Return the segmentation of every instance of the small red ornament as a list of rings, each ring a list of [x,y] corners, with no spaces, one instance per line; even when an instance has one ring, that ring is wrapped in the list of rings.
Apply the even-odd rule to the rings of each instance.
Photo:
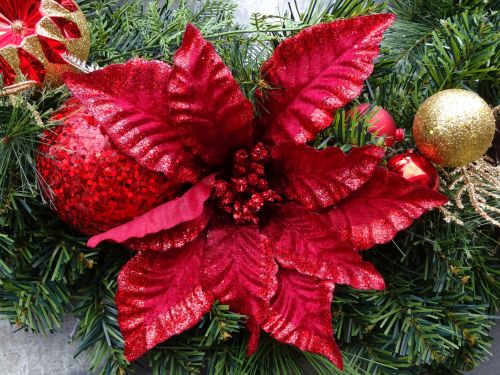
[[[369,103],[363,103],[347,112],[347,117],[353,117],[355,112],[359,115],[366,117],[369,125],[368,131],[373,134],[385,137],[385,145],[388,147],[392,147],[395,142],[401,142],[404,138],[404,129],[397,128],[395,121],[389,112],[380,106],[373,106]]]
[[[437,191],[439,187],[439,179],[437,171],[431,162],[424,156],[411,150],[395,156],[388,161],[388,169],[409,181],[419,184]]]
[[[108,136],[102,133],[93,116],[73,98],[58,112],[53,116],[53,120],[64,120],[63,124],[47,132],[41,143],[37,163],[43,195],[52,203],[61,220],[84,233],[90,235],[102,232],[132,219],[171,198],[171,185],[164,175],[142,167],[134,160],[116,149],[111,142]]]

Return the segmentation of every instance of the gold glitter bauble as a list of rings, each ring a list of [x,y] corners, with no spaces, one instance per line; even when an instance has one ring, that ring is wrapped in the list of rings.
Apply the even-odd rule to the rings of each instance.
[[[88,25],[84,15],[74,0],[0,0],[0,34],[0,74],[2,75],[5,92],[10,92],[10,88],[24,87],[21,82],[27,81],[44,85],[57,86],[61,84],[63,74],[74,69],[61,57],[65,53],[86,61],[90,48],[90,39]]]
[[[442,166],[457,167],[466,165],[482,157],[492,143],[495,130],[495,120],[492,110],[484,100],[475,93],[459,89],[450,89],[439,92],[428,98],[420,107],[415,116],[413,127],[413,133],[417,148],[432,161]]]

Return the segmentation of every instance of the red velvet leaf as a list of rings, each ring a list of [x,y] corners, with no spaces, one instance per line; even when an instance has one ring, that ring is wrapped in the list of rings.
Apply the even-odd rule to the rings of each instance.
[[[230,306],[231,310],[249,316],[248,325],[251,334],[249,353],[257,347],[259,330],[258,326],[266,317],[269,307],[269,302],[276,289],[276,278],[277,266],[273,259],[272,251],[265,239],[259,232],[257,226],[251,225],[242,226],[231,224],[220,224],[209,230],[208,235],[207,248],[204,261],[204,286],[213,293],[215,298]]]
[[[108,231],[90,238],[87,245],[90,247],[95,247],[103,241],[110,240],[118,243],[122,243],[132,238],[141,238],[167,230],[172,228],[174,232],[182,235],[191,230],[190,224],[199,229],[199,222],[197,219],[204,213],[205,207],[205,203],[210,197],[214,178],[214,174],[201,181],[181,196],[155,208],[131,221]],[[179,225],[186,224],[185,230],[179,230]]]
[[[350,244],[339,239],[337,234],[333,231],[321,215],[293,205],[287,205],[276,208],[271,219],[264,232],[272,242],[276,258],[282,267],[294,269],[303,274],[333,281],[336,284],[345,284],[358,289],[373,289],[380,290],[385,288],[384,280],[371,263],[363,261],[358,252],[354,250]]]
[[[130,249],[137,251],[157,251],[164,252],[174,248],[179,248],[185,246],[188,242],[192,241],[198,237],[208,224],[212,216],[213,212],[212,208],[208,205],[205,205],[205,208],[200,216],[192,220],[181,223],[170,229],[161,231],[157,233],[150,234],[142,238],[133,238],[126,241],[124,245]]]
[[[289,142],[284,142],[273,150],[273,161],[275,169],[275,182],[288,199],[299,203],[306,208],[316,210],[332,206],[368,181],[384,155],[384,149],[374,146],[368,146],[360,148],[354,148],[347,156],[340,148],[332,147],[319,151],[305,145],[299,145]]]
[[[184,247],[168,254],[145,252],[139,253],[122,268],[118,280],[118,290],[116,296],[116,304],[119,312],[118,317],[120,328],[125,340],[125,355],[129,361],[133,361],[141,356],[147,351],[163,341],[192,327],[209,311],[214,301],[210,293],[204,290],[200,282],[200,270],[202,253],[205,243],[201,238]]]
[[[168,90],[170,94],[170,114],[175,124],[185,130],[186,134],[184,141],[195,154],[199,155],[209,164],[214,165],[224,162],[229,153],[239,147],[248,146],[251,139],[253,111],[251,103],[246,100],[228,68],[223,62],[211,44],[204,39],[199,31],[193,25],[188,25],[185,32],[184,39],[180,48],[174,56],[174,70]]]
[[[377,244],[382,244],[391,240],[399,231],[407,228],[419,217],[428,210],[444,204],[449,200],[443,195],[418,184],[409,182],[395,173],[390,172],[378,166],[371,180],[324,215],[326,219],[330,220],[332,227],[342,239],[349,242],[357,249],[368,249]]]
[[[262,328],[279,341],[293,345],[304,351],[320,354],[325,356],[339,368],[343,367],[342,356],[334,340],[332,327],[330,306],[333,296],[334,283],[330,281],[321,281],[314,277],[303,275],[293,270],[279,268],[278,276],[278,288],[275,296],[271,302],[271,311]]]
[[[290,140],[294,140],[298,143],[304,143],[313,139],[318,132],[330,125],[333,118],[333,112],[361,94],[363,82],[372,72],[374,59],[378,53],[378,45],[386,28],[393,22],[394,16],[387,13],[335,21],[310,27],[293,37],[285,40],[276,49],[272,57],[262,66],[262,73],[266,81],[275,89],[267,92],[268,98],[265,104],[268,110],[267,122],[269,138],[275,142]]]
[[[77,98],[91,111],[103,130],[120,150],[133,158],[144,167],[161,172],[180,183],[188,181],[195,182],[198,170],[192,155],[185,150],[182,140],[184,134],[171,124],[168,111],[168,86],[172,69],[168,64],[158,61],[149,61],[135,59],[123,64],[111,65],[103,69],[87,74],[79,74],[69,73],[64,76],[66,84],[73,94]]]

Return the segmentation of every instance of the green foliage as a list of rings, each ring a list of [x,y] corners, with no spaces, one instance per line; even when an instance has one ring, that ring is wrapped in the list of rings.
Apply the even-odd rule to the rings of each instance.
[[[371,0],[313,0],[305,12],[300,13],[292,0],[282,16],[253,15],[249,28],[235,25],[232,16],[234,5],[228,0],[204,0],[193,10],[186,1],[157,1],[79,0],[88,18],[92,36],[90,63],[102,66],[139,56],[170,61],[180,42],[186,23],[193,22],[212,41],[258,112],[263,110],[256,92],[273,89],[265,85],[258,68],[283,39],[319,22],[382,11],[393,11],[399,18],[384,40],[381,56],[362,96],[347,108],[336,113],[332,125],[319,136],[314,145],[319,148],[335,145],[345,149],[370,143],[379,144],[384,140],[367,132],[367,117],[346,115],[349,109],[360,102],[379,104],[391,112],[399,126],[407,129],[407,139],[389,154],[413,147],[411,128],[413,117],[420,104],[430,95],[445,88],[458,87],[477,91],[493,105],[498,104],[499,24],[498,2],[479,0],[395,0],[382,5]],[[490,340],[488,333],[500,302],[500,263],[495,251],[498,247],[497,234],[467,205],[459,214],[465,226],[446,224],[438,214],[428,215],[389,244],[365,253],[365,258],[373,262],[387,281],[387,291],[357,291],[338,286],[332,307],[335,336],[344,354],[345,374],[456,374],[474,367],[487,358]],[[79,344],[77,355],[86,351],[90,356],[89,370],[99,374],[133,373],[135,367],[125,360],[114,300],[118,272],[132,254],[115,246],[93,252],[85,246],[86,239],[60,222],[40,195],[35,165],[37,148],[42,133],[51,126],[49,115],[68,97],[64,88],[0,99],[0,314],[21,329],[40,333],[52,332],[59,327],[65,313],[72,311],[79,318],[74,338]],[[228,306],[216,304],[199,325],[151,350],[146,359],[155,373],[224,375],[303,374],[305,368],[322,375],[342,373],[323,357],[299,351],[263,335],[258,351],[252,357],[246,357],[245,317],[230,311]]]
[[[124,2],[117,0],[102,1],[98,0],[83,0],[79,2],[82,9],[88,17],[92,39],[91,60],[99,64],[106,64],[112,62],[120,62],[135,56],[169,60],[180,43],[186,24],[193,23],[197,25],[205,35],[214,34],[226,29],[232,23],[232,14],[236,5],[224,0],[210,0],[202,2],[198,7],[193,8],[184,0],[179,2],[171,0],[145,2],[141,0],[135,0]]]
[[[75,338],[79,340],[79,349],[76,355],[87,350],[90,354],[89,369],[99,374],[122,374],[129,365],[123,354],[123,338],[119,329],[117,317],[117,311],[114,301],[118,273],[129,257],[128,253],[115,249],[101,250],[94,262],[98,263],[79,282],[79,288],[73,295],[75,301],[74,314],[79,318]]]
[[[374,144],[380,146],[384,145],[384,137],[376,134],[371,134],[368,130],[372,116],[376,114],[376,110],[371,111],[371,108],[366,111],[366,114],[362,114],[353,107],[350,112],[342,109],[335,113],[331,126],[318,136],[315,142],[315,148],[322,149],[328,146],[334,146],[342,148],[346,153],[354,146],[361,146],[370,144]]]
[[[498,259],[490,253],[497,243],[485,233],[464,230],[464,228],[452,225],[442,225],[437,215],[431,215],[426,222],[421,222],[404,235],[400,235],[393,245],[370,251],[369,258],[374,261],[390,288],[385,292],[360,292],[344,288],[338,292],[333,304],[336,318],[336,336],[355,350],[362,349],[378,362],[399,369],[399,373],[418,373],[417,368],[448,368],[450,372],[458,370],[469,370],[479,364],[488,353],[489,342],[488,331],[492,324],[490,317],[497,311],[500,282],[498,276],[499,268]]]

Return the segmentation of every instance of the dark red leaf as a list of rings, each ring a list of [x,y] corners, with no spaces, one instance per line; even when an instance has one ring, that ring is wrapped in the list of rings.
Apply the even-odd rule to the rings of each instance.
[[[275,182],[288,199],[299,203],[306,208],[316,210],[331,206],[362,186],[372,175],[376,167],[384,157],[384,149],[374,146],[367,146],[360,148],[354,148],[347,156],[340,148],[332,147],[320,151],[305,145],[299,145],[289,142],[284,142],[273,150],[273,165],[276,177]]]
[[[184,130],[186,134],[184,141],[193,152],[202,157],[204,161],[212,165],[222,163],[229,153],[239,147],[248,146],[251,139],[253,111],[251,103],[246,100],[228,68],[220,58],[212,45],[203,38],[200,32],[193,25],[188,25],[185,32],[184,39],[180,48],[174,56],[174,69],[168,91],[170,95],[170,114],[175,124]]]
[[[325,356],[339,368],[343,367],[342,356],[334,340],[332,327],[330,306],[333,296],[334,283],[330,281],[321,281],[314,277],[303,275],[293,270],[279,268],[278,276],[278,288],[275,296],[271,302],[271,311],[262,328],[279,341],[293,345],[304,351],[320,354]]]
[[[118,290],[116,296],[116,304],[119,312],[118,316],[120,328],[125,340],[125,355],[129,361],[133,361],[141,356],[147,351],[163,341],[192,327],[209,311],[214,301],[210,293],[204,290],[200,282],[201,259],[205,242],[201,239],[189,243],[186,247],[167,254],[159,253],[143,252],[139,253],[123,267],[118,278]]]
[[[277,47],[272,57],[263,65],[262,74],[267,83],[276,89],[267,91],[268,98],[265,104],[269,112],[265,122],[268,126],[268,137],[275,142],[290,140],[302,143],[313,139],[318,132],[330,125],[335,110],[342,107],[361,93],[363,82],[373,71],[373,61],[378,53],[378,45],[384,32],[393,21],[394,16],[389,14],[379,14],[335,21],[310,27],[293,37],[287,39]]]
[[[173,235],[178,234],[181,236],[194,230],[195,228],[201,231],[198,218],[203,215],[205,208],[205,203],[210,197],[214,178],[214,174],[201,181],[180,197],[172,200],[155,208],[131,221],[108,231],[90,238],[87,245],[90,247],[95,247],[102,241],[110,240],[118,243],[122,243],[132,238],[142,238],[152,234],[156,234],[169,229],[173,229]],[[174,242],[184,240],[174,238]],[[179,230],[179,224],[184,226]],[[206,225],[207,220],[202,220]]]
[[[207,248],[203,266],[204,286],[207,290],[211,290],[215,298],[224,303],[229,305],[231,310],[249,316],[248,327],[252,334],[250,352],[256,348],[257,344],[259,331],[258,326],[266,317],[269,309],[269,302],[276,289],[276,278],[277,266],[273,259],[272,251],[265,239],[259,232],[257,227],[253,225],[242,225],[229,224],[219,224],[209,230],[208,235]]]
[[[173,248],[177,248],[185,246],[188,242],[192,241],[198,237],[208,224],[212,216],[213,211],[210,205],[205,205],[205,208],[200,216],[192,220],[181,223],[170,229],[161,231],[157,233],[150,234],[142,238],[133,238],[126,241],[124,245],[129,248],[136,251],[167,251]]]
[[[390,172],[379,166],[371,179],[358,190],[326,213],[324,217],[332,223],[332,229],[337,232],[341,239],[349,242],[357,249],[361,250],[370,248],[376,244],[382,244],[391,240],[399,231],[407,228],[419,217],[428,210],[445,204],[448,200],[444,195],[417,184],[409,182],[395,173]]]
[[[384,280],[371,263],[363,261],[357,251],[355,251],[349,243],[342,241],[320,214],[314,213],[294,205],[285,205],[277,208],[264,232],[272,242],[276,258],[282,267],[294,269],[303,274],[333,281],[336,284],[345,284],[358,289],[373,289],[380,290],[384,288]]]
[[[170,121],[168,109],[168,86],[172,69],[168,64],[158,61],[150,61],[135,59],[123,64],[111,65],[103,69],[87,74],[69,73],[65,75],[65,83],[74,95],[91,111],[103,130],[120,150],[133,158],[144,167],[161,172],[180,183],[188,181],[195,182],[198,172],[198,168],[191,154],[185,148],[182,139],[184,135]]]

